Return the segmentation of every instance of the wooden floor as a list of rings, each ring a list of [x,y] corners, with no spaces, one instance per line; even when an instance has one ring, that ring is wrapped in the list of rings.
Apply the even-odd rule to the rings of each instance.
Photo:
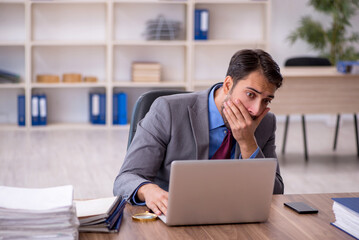
[[[0,130],[0,185],[24,187],[46,187],[69,184],[73,185],[75,190],[75,198],[94,198],[111,196],[113,183],[121,165],[126,151],[128,129],[103,130],[105,129],[81,130],[33,130],[29,131],[9,130]],[[277,136],[277,150],[283,178],[285,183],[285,193],[315,193],[338,192],[359,192],[359,162],[356,153],[353,122],[347,121],[341,125],[337,151],[333,153],[332,148],[334,129],[321,122],[307,122],[307,128],[309,155],[309,164],[305,163],[303,156],[303,143],[300,122],[295,122],[290,125],[287,143],[287,152],[284,156],[280,154],[281,145],[284,123],[278,123]]]

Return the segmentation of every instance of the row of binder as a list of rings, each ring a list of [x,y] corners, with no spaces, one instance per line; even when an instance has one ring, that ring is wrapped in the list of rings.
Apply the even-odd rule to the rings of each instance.
[[[90,123],[95,124],[106,124],[106,95],[101,93],[90,93],[90,105],[89,103],[90,109]],[[113,93],[113,125],[122,125],[127,124],[127,94],[122,92],[118,93]]]
[[[47,123],[47,98],[45,94],[40,94],[42,95],[33,95],[31,98],[31,122],[33,126],[42,125],[46,125]],[[18,98],[18,125],[21,126],[25,126],[26,119],[25,116],[25,96],[23,95],[19,95]]]
[[[90,114],[89,119],[90,123],[95,124],[106,124],[106,94],[98,93],[89,93],[89,110]],[[32,126],[47,125],[47,98],[45,94],[40,94],[36,95],[32,95],[31,100],[31,122]],[[113,93],[113,125],[123,125],[127,124],[127,94],[122,92],[120,93]],[[18,126],[25,126],[26,121],[25,112],[25,95],[18,95]]]

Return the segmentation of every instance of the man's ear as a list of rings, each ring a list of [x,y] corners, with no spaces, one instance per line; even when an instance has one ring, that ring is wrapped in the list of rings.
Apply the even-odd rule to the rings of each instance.
[[[225,95],[227,95],[229,93],[233,86],[233,80],[231,76],[227,76],[224,81],[223,84],[223,90]]]

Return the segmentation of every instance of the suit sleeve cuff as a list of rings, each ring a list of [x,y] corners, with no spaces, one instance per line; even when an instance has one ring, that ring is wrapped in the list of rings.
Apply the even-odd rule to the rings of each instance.
[[[144,202],[139,201],[139,199],[137,197],[137,193],[140,187],[146,184],[150,183],[152,182],[144,182],[142,183],[137,187],[132,196],[132,202],[134,205],[143,206],[147,204]]]
[[[258,146],[257,148],[254,152],[249,158],[250,159],[256,158],[256,156],[257,156],[260,149]],[[242,155],[240,153],[239,159],[242,159]]]

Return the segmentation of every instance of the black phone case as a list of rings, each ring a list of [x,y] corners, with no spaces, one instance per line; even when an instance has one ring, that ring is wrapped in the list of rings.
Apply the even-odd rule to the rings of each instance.
[[[288,207],[301,214],[307,214],[314,213],[318,213],[318,210],[314,208],[303,202],[288,202],[283,204]]]

